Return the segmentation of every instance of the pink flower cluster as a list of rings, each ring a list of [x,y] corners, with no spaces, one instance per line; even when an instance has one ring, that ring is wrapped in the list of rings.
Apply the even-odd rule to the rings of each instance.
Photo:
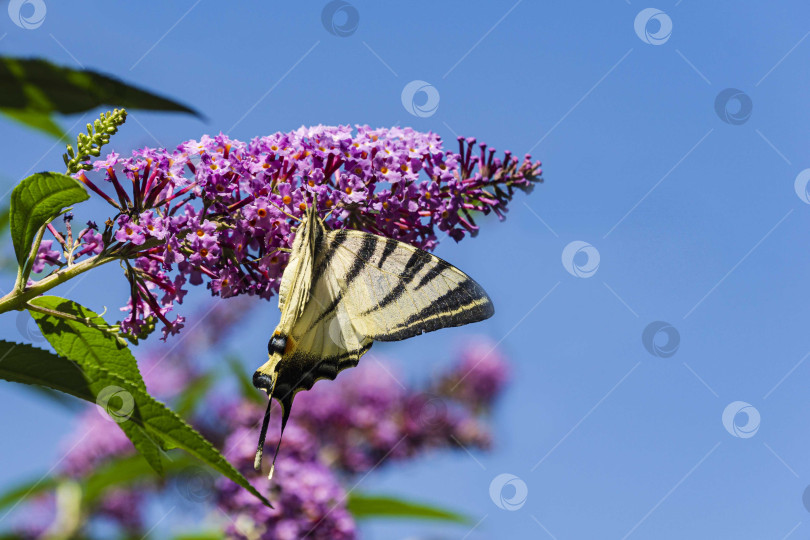
[[[213,294],[226,297],[245,293],[270,298],[277,290],[288,256],[283,250],[290,247],[295,223],[289,216],[301,217],[307,205],[315,204],[331,228],[355,228],[404,241],[431,251],[438,243],[439,230],[457,241],[478,231],[475,213],[504,215],[516,188],[528,192],[541,178],[540,163],[505,152],[500,159],[494,149],[470,139],[458,138],[458,152],[445,149],[439,136],[406,128],[372,129],[366,126],[319,126],[257,138],[246,143],[221,135],[183,143],[175,150],[144,148],[126,159],[114,153],[92,163],[94,171],[77,173],[76,177],[115,208],[118,214],[105,223],[103,250],[134,261],[128,270],[132,293],[121,327],[141,336],[161,321],[165,333],[175,333],[182,327],[183,317],[170,318],[169,312],[183,299],[187,286],[206,282]],[[41,249],[38,264],[54,264],[54,253],[46,246]],[[101,190],[98,174],[112,187]]]

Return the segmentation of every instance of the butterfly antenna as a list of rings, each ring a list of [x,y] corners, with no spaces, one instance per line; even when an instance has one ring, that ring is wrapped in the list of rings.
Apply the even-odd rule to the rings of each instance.
[[[272,205],[282,213],[288,217],[296,221],[300,222],[304,221],[302,219],[287,212],[282,208],[272,201],[268,199],[268,203]]]
[[[261,469],[261,465],[263,454],[263,449],[265,441],[269,423],[272,403],[272,399],[270,399],[265,413],[260,434],[256,455],[254,461],[254,470],[258,471]]]

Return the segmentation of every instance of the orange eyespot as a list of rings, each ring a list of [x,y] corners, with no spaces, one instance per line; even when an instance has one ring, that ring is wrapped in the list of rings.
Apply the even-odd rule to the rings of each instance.
[[[400,169],[404,172],[407,172],[408,170],[408,165],[403,163],[403,164],[400,165]]]
[[[200,251],[200,254],[204,257],[206,257],[209,253],[209,252],[206,248],[202,248]]]
[[[327,208],[331,208],[334,204],[334,202],[330,199],[326,201],[326,206]]]
[[[292,200],[292,199],[289,195],[285,195],[282,200],[284,204],[291,204]]]
[[[368,155],[369,154],[365,151],[362,151],[360,155],[362,159],[367,159]]]
[[[259,208],[257,211],[257,215],[262,218],[266,217],[267,215],[267,210],[264,208]]]
[[[303,202],[299,204],[299,208],[302,212],[306,210],[307,206],[306,203]]]
[[[389,171],[387,167],[384,166],[380,168],[380,172],[383,174],[387,174]]]
[[[346,186],[345,191],[347,194],[351,194],[352,193],[352,189],[351,187],[347,187]]]
[[[201,229],[198,229],[196,232],[196,234],[200,237],[204,236],[205,232]]]

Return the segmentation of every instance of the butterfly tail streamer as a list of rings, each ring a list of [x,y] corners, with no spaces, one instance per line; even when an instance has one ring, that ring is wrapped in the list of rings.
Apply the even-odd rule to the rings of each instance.
[[[263,419],[256,455],[254,461],[254,470],[258,471],[261,469],[261,465],[263,454],[263,449],[269,424],[272,403],[272,399],[270,399]]]
[[[268,480],[272,479],[275,467],[275,463],[279,452],[283,435],[285,429],[290,415],[293,399],[294,396],[289,393],[281,398],[277,398],[282,407],[282,420],[281,429],[278,442],[274,454],[270,470],[268,476]]]

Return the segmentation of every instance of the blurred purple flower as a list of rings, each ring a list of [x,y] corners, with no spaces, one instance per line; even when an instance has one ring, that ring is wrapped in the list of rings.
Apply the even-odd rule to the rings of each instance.
[[[476,338],[464,346],[459,355],[459,361],[450,372],[441,377],[438,387],[437,392],[467,404],[477,410],[490,407],[505,385],[509,377],[509,366],[496,344],[486,338]]]

